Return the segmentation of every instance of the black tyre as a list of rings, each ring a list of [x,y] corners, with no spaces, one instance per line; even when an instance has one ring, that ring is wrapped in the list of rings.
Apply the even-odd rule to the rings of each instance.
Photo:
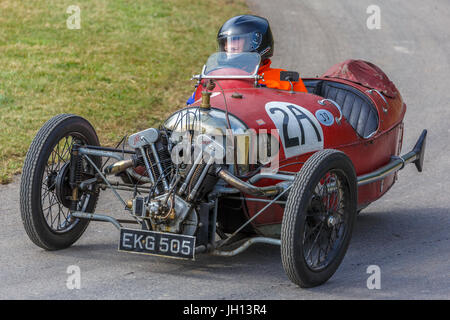
[[[357,183],[355,170],[351,161],[343,152],[329,149],[316,152],[310,157],[296,176],[289,194],[282,222],[281,243],[282,264],[288,277],[299,286],[304,288],[317,286],[327,281],[335,272],[343,259],[349,245],[356,216],[357,200]]]
[[[85,230],[89,221],[72,217],[69,210],[71,202],[68,197],[72,192],[68,181],[71,150],[74,143],[99,146],[99,142],[96,132],[89,122],[81,117],[69,114],[60,114],[47,121],[34,138],[27,153],[22,172],[20,192],[20,206],[22,219],[26,232],[34,244],[47,250],[54,250],[66,248],[78,240]],[[98,191],[92,185],[89,189],[78,195],[77,211],[94,212],[98,197]],[[80,174],[85,178],[94,177],[94,168],[83,159]],[[91,157],[97,166],[101,167],[101,159],[97,157]]]

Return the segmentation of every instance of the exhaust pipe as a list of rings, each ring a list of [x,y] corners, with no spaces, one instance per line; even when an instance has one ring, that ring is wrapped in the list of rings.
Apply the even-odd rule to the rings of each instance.
[[[368,184],[381,180],[390,175],[398,171],[403,169],[406,164],[414,163],[418,171],[422,172],[423,168],[424,156],[426,144],[427,130],[423,130],[412,151],[411,151],[400,157],[393,157],[391,161],[386,165],[370,173],[357,177],[357,182],[358,186],[362,186]],[[216,175],[233,187],[244,193],[249,194],[254,196],[265,197],[275,196],[284,190],[282,186],[276,185],[264,187],[257,187],[236,177],[228,171],[222,168],[218,168]],[[287,180],[293,180],[290,176]],[[252,179],[248,180],[253,183]]]
[[[357,180],[358,186],[364,185],[381,180],[390,175],[398,171],[403,169],[405,165],[410,163],[414,163],[418,171],[422,172],[423,169],[424,155],[426,143],[427,130],[423,130],[412,151],[400,157],[393,157],[391,161],[386,165],[372,172],[358,177]]]
[[[255,196],[269,197],[278,195],[280,192],[285,191],[283,187],[276,185],[264,187],[257,187],[240,179],[236,177],[228,171],[220,167],[216,173],[218,177],[222,179],[230,185],[244,193],[249,194]]]
[[[132,167],[136,164],[135,163],[133,159],[128,159],[130,160],[124,160],[116,162],[115,163],[110,165],[104,169],[104,173],[107,175],[109,175],[119,173],[127,169],[128,168]]]

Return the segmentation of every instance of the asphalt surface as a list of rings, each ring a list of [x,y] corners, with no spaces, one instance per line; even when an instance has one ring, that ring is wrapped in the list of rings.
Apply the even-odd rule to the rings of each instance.
[[[110,224],[92,223],[83,236],[75,245],[66,250],[47,252],[35,246],[28,240],[22,225],[19,209],[19,177],[12,183],[0,188],[0,299],[280,299],[450,299],[450,196],[450,146],[450,104],[449,56],[450,48],[450,2],[446,0],[420,1],[376,1],[381,10],[381,30],[368,30],[366,22],[369,16],[365,9],[375,1],[360,0],[345,1],[251,0],[248,5],[255,13],[269,18],[276,41],[276,46],[273,66],[299,71],[303,77],[319,75],[335,63],[351,58],[368,60],[381,67],[398,87],[408,107],[405,119],[405,132],[403,152],[410,150],[423,128],[429,129],[424,173],[418,174],[412,165],[401,172],[399,181],[383,198],[372,204],[359,216],[350,247],[340,268],[326,284],[312,289],[300,289],[289,281],[282,268],[279,248],[268,245],[256,245],[240,255],[229,258],[199,255],[195,262],[136,255],[117,252],[118,231]],[[72,264],[81,269],[81,289],[70,290],[66,287],[67,269]],[[369,275],[366,271],[369,265],[378,265],[381,272],[381,289],[369,290],[366,285]],[[109,212],[120,206],[105,192],[98,208],[98,212]]]

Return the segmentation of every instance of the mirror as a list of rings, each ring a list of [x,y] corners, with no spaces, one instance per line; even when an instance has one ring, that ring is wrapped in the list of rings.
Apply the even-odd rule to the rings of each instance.
[[[280,81],[288,81],[295,82],[299,81],[299,73],[294,71],[281,71],[280,74]]]

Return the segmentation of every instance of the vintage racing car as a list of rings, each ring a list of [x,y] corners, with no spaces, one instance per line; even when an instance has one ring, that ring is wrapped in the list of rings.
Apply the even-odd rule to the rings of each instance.
[[[198,252],[228,257],[236,255],[255,243],[280,245],[283,266],[288,277],[301,287],[317,286],[328,280],[338,268],[348,248],[358,212],[387,192],[397,180],[397,172],[411,162],[422,172],[426,135],[425,129],[412,150],[400,157],[406,106],[398,90],[383,72],[373,64],[359,60],[349,60],[334,66],[321,77],[302,79],[309,93],[273,89],[262,86],[263,75],[257,75],[261,57],[256,53],[229,54],[219,51],[210,57],[199,75],[195,76],[198,100],[173,114],[157,128],[150,128],[131,135],[115,148],[101,146],[95,130],[88,121],[79,116],[68,114],[57,115],[44,124],[32,142],[24,163],[20,194],[22,219],[29,238],[38,246],[48,250],[67,248],[80,238],[91,220],[110,222],[119,229],[119,250],[138,253],[186,259],[193,259]],[[126,220],[94,212],[100,192],[109,188],[117,198],[120,209],[129,216]],[[281,80],[293,84],[300,76],[295,72],[280,72]]]

